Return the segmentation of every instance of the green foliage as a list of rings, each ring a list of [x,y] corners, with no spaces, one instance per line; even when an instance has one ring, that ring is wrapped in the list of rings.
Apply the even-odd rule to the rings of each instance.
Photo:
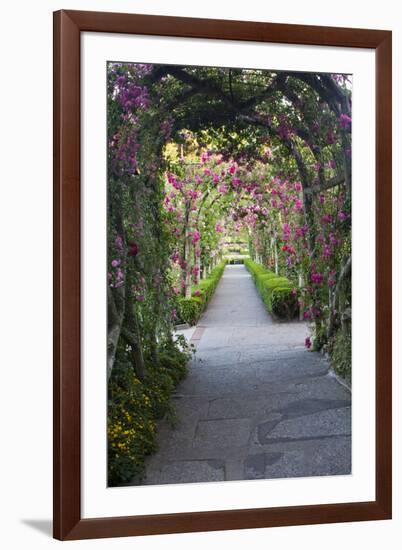
[[[291,319],[295,317],[298,311],[298,297],[291,282],[287,278],[278,276],[261,265],[247,258],[244,263],[246,267],[252,275],[258,291],[268,311],[275,316],[281,319]]]
[[[341,327],[336,333],[333,340],[332,346],[330,346],[330,354],[333,367],[336,373],[349,380],[351,377],[351,356],[352,352],[351,347],[351,331]]]
[[[186,298],[182,297],[178,299],[178,315],[180,320],[191,325],[195,325],[202,312],[202,300],[198,297]]]
[[[185,376],[187,372],[186,364],[190,356],[189,348],[180,342],[181,349],[173,342],[163,347],[159,352],[157,365],[147,360],[147,377],[142,381],[137,377],[130,363],[124,360],[116,361],[109,384],[108,417],[108,481],[110,486],[115,486],[123,483],[140,481],[144,474],[144,461],[146,456],[156,451],[156,421],[164,416],[169,417],[174,416],[170,402],[170,396],[175,387]]]
[[[273,314],[279,318],[288,319],[292,319],[297,315],[298,311],[298,304],[297,295],[294,293],[292,288],[279,286],[272,290],[271,297],[272,310]]]
[[[223,262],[213,269],[210,275],[205,279],[201,280],[199,284],[193,287],[193,296],[190,298],[178,298],[178,312],[180,320],[193,326],[196,324],[202,313],[205,309],[209,301],[214,293],[225,268],[226,262]]]
[[[271,275],[275,276],[275,274],[270,272],[263,266],[262,265],[255,262],[250,259],[246,259],[244,263],[244,264],[253,277],[254,281],[256,281],[257,276],[262,275]]]
[[[209,276],[205,279],[201,280],[199,284],[194,288],[195,292],[199,291],[201,293],[200,295],[205,307],[215,291],[218,284],[223,274],[225,268],[226,262],[222,262],[218,266],[214,268]]]

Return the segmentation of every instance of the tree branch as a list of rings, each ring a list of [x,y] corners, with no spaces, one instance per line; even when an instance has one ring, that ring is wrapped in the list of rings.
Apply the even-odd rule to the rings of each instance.
[[[328,189],[341,185],[345,183],[345,176],[343,175],[339,175],[327,181],[325,181],[321,184],[317,186],[315,186],[309,187],[304,190],[305,193],[309,195],[316,194]]]

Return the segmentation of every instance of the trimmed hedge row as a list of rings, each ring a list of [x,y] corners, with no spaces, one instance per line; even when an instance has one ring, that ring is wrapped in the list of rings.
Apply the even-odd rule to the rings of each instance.
[[[202,279],[199,284],[194,286],[192,290],[193,296],[190,298],[178,298],[178,312],[180,320],[191,325],[195,325],[206,307],[209,301],[214,293],[225,268],[226,262],[223,261],[211,271],[210,275],[206,279]]]
[[[292,319],[298,314],[298,296],[291,282],[285,277],[278,276],[261,265],[247,258],[244,264],[252,276],[258,291],[268,311],[275,316],[282,319]]]

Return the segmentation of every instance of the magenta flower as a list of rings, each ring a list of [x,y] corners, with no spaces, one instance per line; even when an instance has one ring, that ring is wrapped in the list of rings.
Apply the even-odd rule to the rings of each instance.
[[[305,347],[308,349],[310,349],[312,344],[311,341],[312,340],[308,337],[306,337],[305,340]]]
[[[311,282],[317,284],[321,284],[323,281],[323,274],[315,272],[314,271],[311,275]]]
[[[138,244],[133,241],[131,241],[128,243],[129,247],[129,251],[128,252],[129,256],[134,257],[138,254],[139,249]]]
[[[145,298],[144,295],[137,295],[136,299],[138,300],[136,301],[144,302]]]
[[[332,221],[332,216],[329,214],[324,214],[326,215],[322,216],[321,220],[323,224],[330,224]]]
[[[338,240],[333,233],[330,233],[329,236],[330,243],[334,246],[336,246],[338,245],[340,241],[338,241]]]
[[[178,263],[179,259],[179,253],[180,252],[176,251],[172,254],[171,258],[173,262],[174,263]]]
[[[119,235],[118,235],[115,240],[115,245],[117,250],[123,250],[123,238]]]
[[[192,243],[193,245],[197,243],[200,239],[200,234],[196,229],[193,233],[192,238]]]
[[[283,240],[288,241],[291,235],[291,228],[289,224],[288,223],[284,223],[283,226]]]
[[[296,240],[304,236],[303,228],[298,226],[296,226],[295,229],[295,238]]]
[[[177,180],[174,180],[172,183],[173,187],[178,190],[182,189],[183,185],[182,183]]]
[[[295,211],[300,211],[302,208],[303,207],[303,203],[301,199],[296,199],[294,207]]]
[[[325,259],[329,259],[327,258],[331,257],[332,253],[330,246],[326,245],[325,244],[323,248],[323,252],[322,254]]]
[[[343,129],[349,129],[351,124],[352,120],[348,115],[342,113],[339,118],[339,120],[340,124]]]
[[[111,263],[112,267],[116,267],[115,268],[119,266],[121,262],[120,259],[113,259]]]

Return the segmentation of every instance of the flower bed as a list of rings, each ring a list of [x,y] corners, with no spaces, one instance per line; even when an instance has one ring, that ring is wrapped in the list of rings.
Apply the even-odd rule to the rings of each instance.
[[[147,455],[151,454],[157,450],[156,440],[157,424],[158,419],[165,417],[173,423],[174,419],[174,410],[170,401],[171,394],[178,383],[186,376],[187,370],[186,364],[191,355],[190,349],[182,339],[181,343],[182,351],[170,344],[158,352],[157,363],[152,362],[151,358],[146,358],[147,374],[143,381],[138,378],[130,364],[123,360],[117,360],[109,384],[108,415],[108,458],[109,462],[108,479],[110,487],[130,482],[139,483],[145,474],[144,462]]]
[[[280,319],[292,319],[298,314],[298,296],[297,291],[292,284],[286,277],[278,276],[261,265],[247,258],[244,263],[246,267],[251,274],[255,283],[257,289],[268,311],[276,317]]]

